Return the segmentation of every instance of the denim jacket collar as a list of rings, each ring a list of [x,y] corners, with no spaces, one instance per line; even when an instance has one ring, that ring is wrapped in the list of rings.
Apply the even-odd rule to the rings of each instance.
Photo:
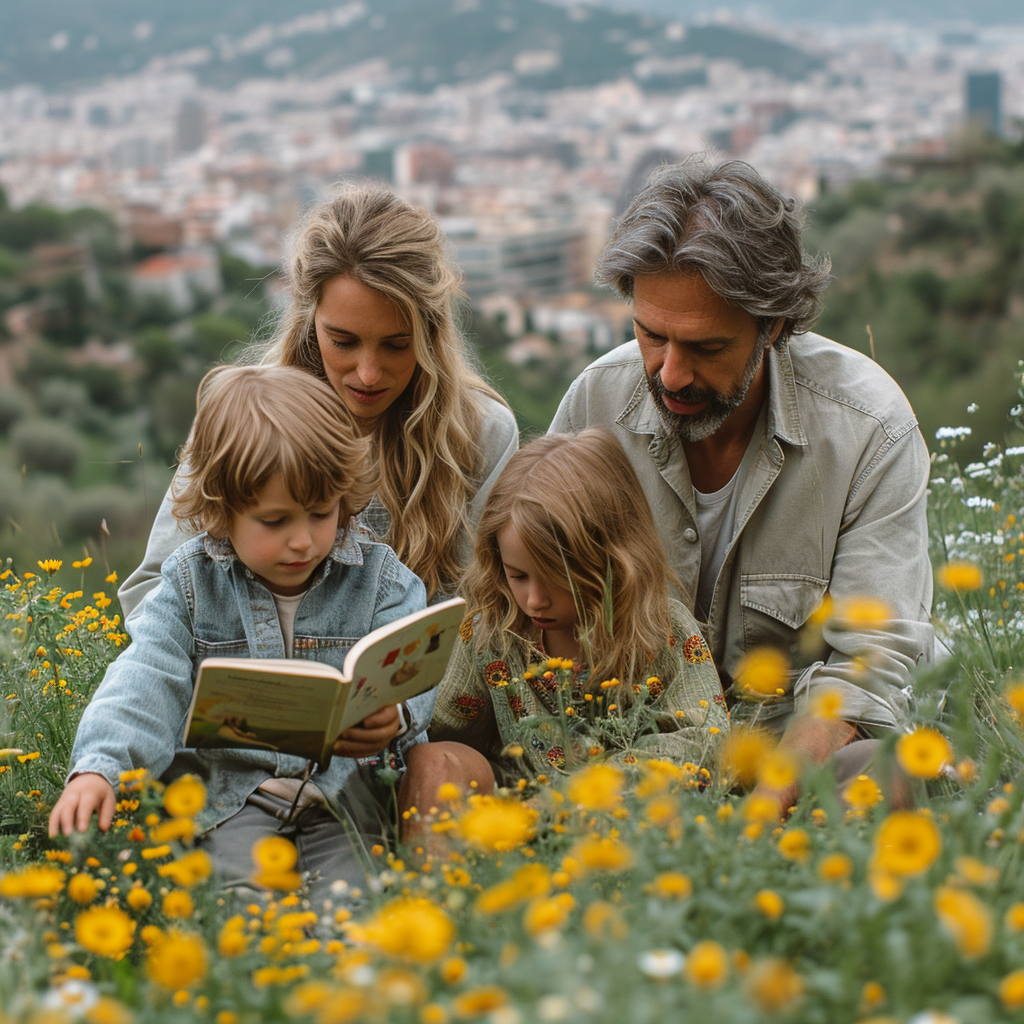
[[[766,353],[766,368],[768,383],[767,434],[793,445],[803,446],[808,443],[799,412],[795,376],[787,343],[770,347]],[[666,431],[644,376],[638,382],[625,407],[616,419],[617,423],[633,433],[651,435],[663,440]]]

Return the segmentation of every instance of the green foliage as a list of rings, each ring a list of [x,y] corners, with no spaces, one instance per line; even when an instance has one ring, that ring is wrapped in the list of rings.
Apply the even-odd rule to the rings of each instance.
[[[40,473],[52,473],[67,478],[73,477],[80,466],[84,451],[81,441],[70,432],[67,424],[51,419],[34,418],[22,420],[15,425],[11,433],[12,452],[16,463],[25,466],[28,471]]]

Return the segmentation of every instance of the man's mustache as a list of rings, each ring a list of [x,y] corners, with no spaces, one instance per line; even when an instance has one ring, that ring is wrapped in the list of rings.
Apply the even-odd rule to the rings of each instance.
[[[670,391],[666,389],[659,374],[655,374],[653,378],[658,395],[669,398],[682,404],[694,404],[714,402],[720,399],[720,395],[712,389],[702,388],[692,385],[683,388],[676,391]]]

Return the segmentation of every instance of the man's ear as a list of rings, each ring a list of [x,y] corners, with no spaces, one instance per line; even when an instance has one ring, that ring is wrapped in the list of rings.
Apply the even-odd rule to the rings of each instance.
[[[780,317],[776,319],[769,336],[769,347],[773,347],[780,337],[785,325],[785,318]]]

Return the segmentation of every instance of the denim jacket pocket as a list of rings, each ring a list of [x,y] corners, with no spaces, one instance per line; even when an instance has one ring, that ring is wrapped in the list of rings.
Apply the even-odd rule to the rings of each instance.
[[[293,645],[293,658],[313,660],[327,664],[342,672],[345,658],[352,647],[360,638],[356,637],[312,636],[295,634]]]
[[[767,642],[784,650],[789,650],[794,642],[794,632],[800,629],[820,604],[830,581],[813,576],[793,574],[748,574],[742,576],[740,582],[740,599],[742,610],[745,646],[763,645]],[[779,642],[771,643],[776,636]]]
[[[194,638],[194,663],[197,667],[204,659],[212,657],[238,657],[245,658],[250,656],[249,643],[244,636],[236,640],[220,641],[214,641],[204,640],[199,637]]]

